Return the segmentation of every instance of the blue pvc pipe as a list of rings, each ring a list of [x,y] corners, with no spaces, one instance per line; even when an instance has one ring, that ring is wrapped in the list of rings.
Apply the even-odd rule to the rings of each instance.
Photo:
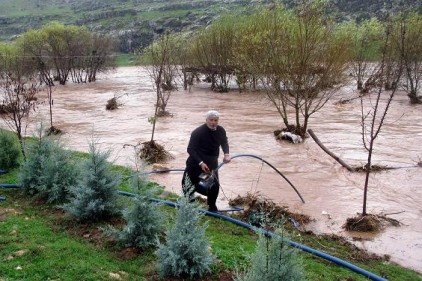
[[[297,248],[305,252],[307,252],[324,259],[349,269],[366,277],[372,280],[379,281],[386,281],[388,280],[373,273],[363,269],[357,266],[339,258],[317,250],[299,243],[287,239],[283,239],[293,247]],[[271,232],[251,225],[223,214],[208,211],[201,209],[200,211],[206,215],[226,220],[233,223],[237,225],[251,230],[255,232],[263,234],[270,237],[277,235]],[[171,201],[154,198],[150,198],[150,201],[164,204],[173,207],[178,207],[177,203]],[[17,184],[0,184],[0,187],[9,188],[19,188],[23,186]],[[132,197],[136,196],[136,194],[128,192],[118,190],[118,194],[126,196]],[[5,200],[5,198],[0,196],[0,201]]]
[[[0,184],[0,188],[18,188],[23,187],[19,184]]]
[[[296,242],[287,239],[283,239],[291,246],[319,257],[349,269],[368,278],[372,280],[379,281],[388,281],[386,279],[366,270],[359,267],[346,261],[336,257],[312,248]],[[251,230],[258,233],[261,233],[267,236],[272,237],[276,236],[276,234],[266,230],[256,227],[244,222],[237,220],[233,218],[219,213],[207,211],[202,209],[201,212],[209,216],[226,220],[235,224]],[[150,201],[161,203],[173,207],[178,207],[177,203],[161,199],[151,198]],[[122,191],[118,191],[119,194],[133,197],[137,195],[129,192]]]
[[[1,196],[0,197],[0,201],[5,201],[7,199],[5,197]]]
[[[7,172],[7,170],[4,170],[0,169],[0,174],[6,174]]]
[[[283,239],[291,246],[319,257],[343,267],[347,268],[372,280],[379,281],[388,281],[386,279],[366,270],[346,261],[336,257],[320,251],[299,243],[292,241],[288,239]],[[276,236],[276,234],[266,230],[256,227],[252,225],[217,212],[212,212],[201,209],[200,212],[204,213],[205,215],[226,220],[237,225],[248,229],[258,233],[261,233],[267,236],[272,237]],[[171,201],[160,199],[154,198],[150,198],[150,201],[164,204],[168,206],[175,207],[180,206],[176,203]],[[23,186],[16,184],[0,184],[0,187],[13,188],[19,188]],[[136,194],[119,190],[118,194],[135,198]],[[4,197],[0,197],[0,201],[5,199]]]
[[[23,187],[19,184],[0,184],[0,188],[20,188]]]

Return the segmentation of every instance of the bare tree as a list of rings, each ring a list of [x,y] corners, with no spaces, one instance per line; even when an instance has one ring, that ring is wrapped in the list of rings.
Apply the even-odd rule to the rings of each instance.
[[[383,83],[380,83],[371,90],[370,97],[369,107],[367,110],[365,107],[364,97],[361,97],[361,117],[362,139],[363,145],[367,152],[367,161],[365,167],[365,177],[363,203],[362,216],[367,216],[367,196],[369,180],[372,164],[372,158],[375,145],[375,141],[382,129],[385,123],[387,114],[394,96],[397,90],[396,87],[389,91],[385,91],[383,87]],[[381,82],[385,82],[386,72],[386,62],[389,51],[391,47],[391,40],[392,38],[390,29],[388,25],[386,29],[385,41],[383,45],[382,56],[381,60],[379,63]],[[397,72],[395,84],[399,81],[403,70],[401,61],[398,61],[395,72]]]
[[[280,7],[273,8],[269,11],[264,11],[255,18],[261,21],[259,25],[251,20],[247,22],[245,35],[253,34],[251,38],[242,37],[241,44],[253,44],[260,54],[255,58],[251,58],[247,71],[259,78],[264,90],[266,97],[278,111],[287,129],[303,137],[306,133],[310,117],[324,106],[337,90],[341,86],[347,81],[345,70],[349,60],[349,46],[343,32],[337,32],[334,23],[325,17],[323,11],[324,6],[318,1],[310,1],[306,0],[293,12],[287,11]],[[250,47],[241,46],[237,56],[241,58],[237,65],[249,58],[247,54],[254,54]],[[295,125],[290,124],[288,108],[293,108]],[[243,33],[242,25],[239,32]]]
[[[39,90],[39,84],[34,77],[36,72],[32,61],[23,55],[16,46],[12,45],[0,47],[0,95],[1,93],[0,115],[12,131],[16,133],[20,143],[23,155],[25,158],[24,141],[24,135],[25,129],[28,123],[28,118],[31,112],[35,111],[36,99],[35,95]]]
[[[176,63],[176,50],[177,46],[174,40],[176,40],[174,36],[168,33],[165,33],[156,40],[153,43],[145,52],[146,57],[150,59],[151,63],[148,67],[151,78],[153,80],[156,93],[156,99],[154,116],[152,118],[153,129],[151,138],[151,142],[154,138],[156,119],[161,116],[165,116],[169,114],[166,110],[167,105],[173,91],[177,89],[177,83],[176,79],[178,76],[178,69]]]
[[[175,51],[176,44],[174,44],[175,37],[168,33],[164,33],[150,46],[144,51],[144,59],[147,59],[151,63],[148,67],[149,72],[154,84],[156,99],[154,107],[154,115],[148,119],[152,124],[152,130],[150,142],[144,142],[141,151],[141,157],[149,163],[158,162],[166,159],[170,156],[161,145],[157,144],[154,139],[156,124],[158,117],[170,114],[166,110],[167,104],[172,92],[177,89],[176,76],[177,78],[178,69],[175,60],[177,52]]]
[[[51,65],[51,58],[47,51],[48,47],[46,39],[48,34],[42,30],[30,30],[24,34],[18,39],[16,43],[19,49],[22,50],[21,55],[28,59],[31,59],[34,65],[38,72],[38,78],[40,83],[44,83],[47,88],[47,96],[49,108],[49,116],[50,126],[47,130],[48,134],[54,134],[60,132],[58,129],[53,126],[53,102],[54,76],[49,65]]]

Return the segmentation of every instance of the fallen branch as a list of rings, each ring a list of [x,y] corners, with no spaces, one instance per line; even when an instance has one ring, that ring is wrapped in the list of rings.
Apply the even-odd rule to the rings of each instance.
[[[400,212],[388,213],[384,214],[384,216],[393,215],[403,213],[406,211],[398,211]]]
[[[313,139],[326,153],[332,157],[339,163],[344,167],[351,172],[354,172],[355,170],[355,169],[351,167],[342,160],[337,156],[333,153],[328,150],[320,141],[311,129],[307,129],[309,134]]]

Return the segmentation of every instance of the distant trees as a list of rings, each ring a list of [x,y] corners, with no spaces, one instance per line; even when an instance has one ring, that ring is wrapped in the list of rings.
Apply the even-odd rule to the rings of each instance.
[[[422,98],[419,94],[421,88],[422,76],[422,15],[417,13],[410,13],[408,14],[402,13],[393,20],[392,41],[393,39],[393,49],[396,50],[397,56],[396,60],[400,60],[403,64],[404,69],[402,83],[403,81],[403,87],[407,93],[411,103],[422,103]]]
[[[382,39],[384,34],[383,30],[384,30],[382,23],[374,18],[369,20],[366,20],[360,23],[350,22],[341,25],[340,28],[345,34],[349,38],[348,42],[351,46],[352,55],[351,60],[351,75],[356,81],[357,89],[363,93],[368,91],[372,80],[377,71],[374,63],[380,59],[380,47],[382,43]]]
[[[0,60],[4,62],[1,67],[4,69],[3,73],[7,73],[9,82],[2,85],[8,85],[10,93],[8,99],[4,99],[10,106],[13,101],[10,90],[13,85],[11,83],[19,83],[31,81],[32,85],[31,92],[29,92],[30,87],[20,87],[19,91],[26,91],[25,95],[32,95],[31,99],[27,97],[19,102],[26,102],[31,101],[32,103],[25,105],[25,108],[32,106],[34,100],[35,88],[39,89],[44,82],[48,91],[48,98],[50,118],[50,126],[49,131],[54,132],[58,130],[53,127],[53,87],[56,81],[63,85],[71,78],[73,82],[78,83],[92,82],[96,80],[97,73],[104,71],[113,66],[113,60],[112,56],[113,46],[113,41],[110,37],[91,34],[85,27],[67,26],[57,22],[52,22],[40,29],[36,30],[29,30],[21,36],[13,43],[3,47],[3,54]],[[15,79],[20,76],[20,80]],[[15,115],[15,119],[20,117]]]
[[[225,92],[229,90],[229,82],[231,77],[234,73],[234,47],[236,43],[236,27],[234,18],[225,17],[210,26],[200,31],[191,42],[189,51],[190,57],[190,61],[194,67],[198,67],[210,77],[211,87],[212,91]]]
[[[407,92],[409,98],[411,103],[421,103],[420,91],[422,76],[422,15],[415,13],[410,13],[403,12],[389,17],[384,22],[374,19],[369,20],[358,23],[350,23],[343,24],[342,28],[348,35],[350,39],[349,41],[352,45],[352,62],[351,74],[356,80],[358,89],[364,94],[368,92],[379,83],[383,83],[385,90],[393,90],[399,87]],[[403,74],[399,80],[397,80],[399,64],[403,64]],[[379,68],[381,59],[383,62],[383,70]],[[386,32],[390,41],[385,42]]]
[[[223,92],[228,91],[230,79],[235,76],[240,90],[248,87],[259,89],[277,110],[287,130],[302,136],[306,134],[311,116],[321,109],[340,88],[349,82],[349,76],[354,78],[361,93],[366,93],[381,81],[380,75],[384,75],[382,83],[387,90],[401,85],[407,91],[412,103],[419,103],[420,81],[422,74],[422,24],[421,15],[416,13],[403,13],[393,21],[388,23],[373,19],[357,23],[352,22],[339,24],[330,19],[325,11],[327,1],[316,1],[304,0],[293,10],[288,10],[279,5],[259,9],[248,14],[222,18],[208,27],[201,30],[189,40],[188,58],[184,68],[192,72],[196,71],[205,74],[211,83],[211,89]],[[384,32],[387,24],[392,25],[392,38],[387,46],[383,46]],[[396,86],[398,61],[405,62],[405,74]],[[385,67],[381,72],[376,63],[383,56]]]
[[[32,57],[36,61],[41,77],[48,86],[56,81],[63,85],[71,78],[73,82],[78,83],[92,82],[96,80],[96,74],[110,67],[114,66],[113,61],[112,53],[114,49],[114,43],[110,36],[99,36],[88,31],[86,27],[80,26],[67,26],[57,22],[52,22],[37,30],[30,30],[25,33],[17,40],[17,44],[22,48],[24,56]]]
[[[219,91],[228,91],[230,78],[234,75],[240,88],[246,88],[248,83],[254,88],[258,87],[277,110],[286,128],[290,131],[305,136],[311,115],[321,109],[337,90],[341,86],[347,81],[346,70],[350,57],[350,50],[348,42],[344,34],[337,29],[335,24],[324,16],[324,1],[302,1],[296,10],[286,10],[281,6],[275,5],[270,9],[264,8],[246,16],[226,17],[203,30],[190,41],[190,57],[191,69],[198,69],[211,78],[211,89]]]

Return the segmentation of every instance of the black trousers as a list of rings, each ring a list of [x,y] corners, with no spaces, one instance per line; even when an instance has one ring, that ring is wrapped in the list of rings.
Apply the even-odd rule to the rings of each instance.
[[[209,210],[217,211],[216,202],[219,192],[220,186],[218,178],[218,173],[216,170],[214,173],[214,183],[208,188],[203,187],[199,184],[200,180],[199,176],[202,172],[200,168],[198,169],[194,168],[190,169],[187,167],[184,172],[182,182],[182,188],[185,196],[189,190],[189,187],[187,182],[187,176],[190,180],[190,181],[194,188],[189,195],[192,196],[193,192],[197,192],[207,197],[207,202]]]

